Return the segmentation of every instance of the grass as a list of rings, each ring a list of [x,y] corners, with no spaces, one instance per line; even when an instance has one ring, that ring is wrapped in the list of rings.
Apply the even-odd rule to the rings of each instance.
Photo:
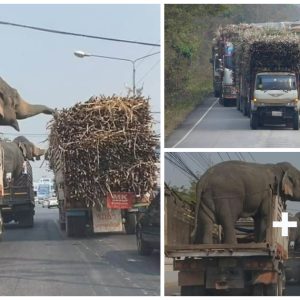
[[[197,91],[193,93],[189,96],[183,96],[179,97],[173,96],[181,100],[176,101],[172,101],[173,105],[165,107],[165,139],[185,120],[189,113],[190,113],[212,92],[211,87],[204,87]],[[170,103],[168,100],[166,103]]]

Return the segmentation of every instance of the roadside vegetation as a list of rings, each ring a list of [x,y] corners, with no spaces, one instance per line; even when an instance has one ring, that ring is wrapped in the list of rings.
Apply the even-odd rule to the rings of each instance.
[[[170,5],[165,5],[165,136],[167,137],[188,115],[194,108],[200,104],[203,99],[212,93],[212,69],[209,61],[211,56],[211,44],[215,32],[220,25],[228,24],[289,21],[298,21],[300,13],[300,6],[288,4],[272,5],[254,5],[250,4],[242,5],[220,5],[216,4],[210,5]]]

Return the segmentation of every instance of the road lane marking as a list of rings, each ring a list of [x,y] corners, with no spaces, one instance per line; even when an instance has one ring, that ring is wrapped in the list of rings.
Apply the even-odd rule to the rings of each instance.
[[[185,135],[182,139],[177,142],[172,148],[175,148],[176,147],[186,139],[187,137],[195,128],[205,117],[208,113],[214,106],[219,100],[218,98],[209,108],[204,114],[194,125]]]

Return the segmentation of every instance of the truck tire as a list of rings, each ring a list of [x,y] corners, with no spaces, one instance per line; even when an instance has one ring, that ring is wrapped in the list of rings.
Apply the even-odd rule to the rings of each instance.
[[[181,286],[181,296],[205,296],[206,294],[206,290],[204,286]]]
[[[223,97],[219,97],[219,103],[220,105],[224,105],[224,98]]]
[[[256,130],[258,127],[259,120],[258,119],[258,115],[255,113],[251,113],[250,121],[250,125],[251,129]]]
[[[240,110],[240,104],[241,106],[240,101],[240,97],[237,97],[236,102],[236,107],[239,112]]]
[[[247,111],[246,106],[245,99],[242,99],[241,104],[241,110],[244,116],[248,115],[247,114]]]
[[[125,228],[126,234],[135,234],[136,228],[136,214],[134,213],[127,213],[125,225]]]
[[[299,117],[298,112],[296,112],[293,117],[293,129],[295,130],[299,130]]]
[[[150,254],[154,251],[153,250],[143,239],[142,236],[141,231],[137,230],[136,238],[137,240],[137,246],[138,252],[140,255],[147,256],[152,255]]]
[[[68,237],[84,237],[86,234],[86,226],[85,217],[69,216],[67,216],[66,219],[66,233]]]

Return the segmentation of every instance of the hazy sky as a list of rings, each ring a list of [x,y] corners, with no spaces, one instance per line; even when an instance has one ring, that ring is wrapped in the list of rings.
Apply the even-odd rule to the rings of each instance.
[[[258,152],[251,152],[252,157],[247,153],[242,152],[243,159],[247,161],[253,162],[253,158],[257,163],[268,163],[289,162],[293,165],[300,170],[300,153],[292,152],[287,153],[273,152],[266,152],[262,153]],[[179,171],[176,167],[171,164],[165,159],[165,182],[172,185],[181,186],[189,186],[190,179]],[[216,153],[205,153],[206,158],[210,160],[212,164],[220,163],[223,159],[225,161],[230,159],[233,160],[238,160],[239,156],[234,153],[220,153],[220,155]],[[188,159],[188,164],[192,171],[196,173],[201,174],[209,167],[207,161],[201,160],[197,155],[197,158],[201,166],[194,162]],[[296,211],[300,211],[300,202],[292,202],[288,201],[287,204],[288,211],[294,212]]]
[[[68,107],[79,101],[88,100],[91,96],[100,94],[109,95],[116,94],[125,96],[127,92],[125,85],[132,86],[132,64],[127,62],[95,58],[78,58],[73,55],[74,50],[82,50],[86,52],[100,55],[134,59],[154,52],[161,51],[159,47],[144,46],[60,35],[7,26],[0,25],[1,45],[1,55],[0,59],[1,69],[0,75],[8,84],[17,89],[23,98],[34,104],[44,104],[54,108]],[[160,44],[160,10],[159,5],[143,5],[123,4],[107,5],[103,4],[93,5],[8,5],[0,4],[0,21],[4,21],[79,33]],[[160,107],[160,55],[156,55],[137,63],[136,74],[137,89],[144,84],[143,94],[151,98],[151,110],[157,112]],[[20,133],[9,127],[1,126],[0,132],[11,139],[22,134],[40,146],[46,146],[42,143],[47,137],[47,122],[51,120],[51,116],[39,115],[28,119],[19,121]],[[35,180],[43,175],[50,175],[46,170],[45,165],[40,169],[41,162],[33,164]],[[154,114],[156,121],[160,118],[160,114]],[[156,131],[160,130],[157,124]]]

